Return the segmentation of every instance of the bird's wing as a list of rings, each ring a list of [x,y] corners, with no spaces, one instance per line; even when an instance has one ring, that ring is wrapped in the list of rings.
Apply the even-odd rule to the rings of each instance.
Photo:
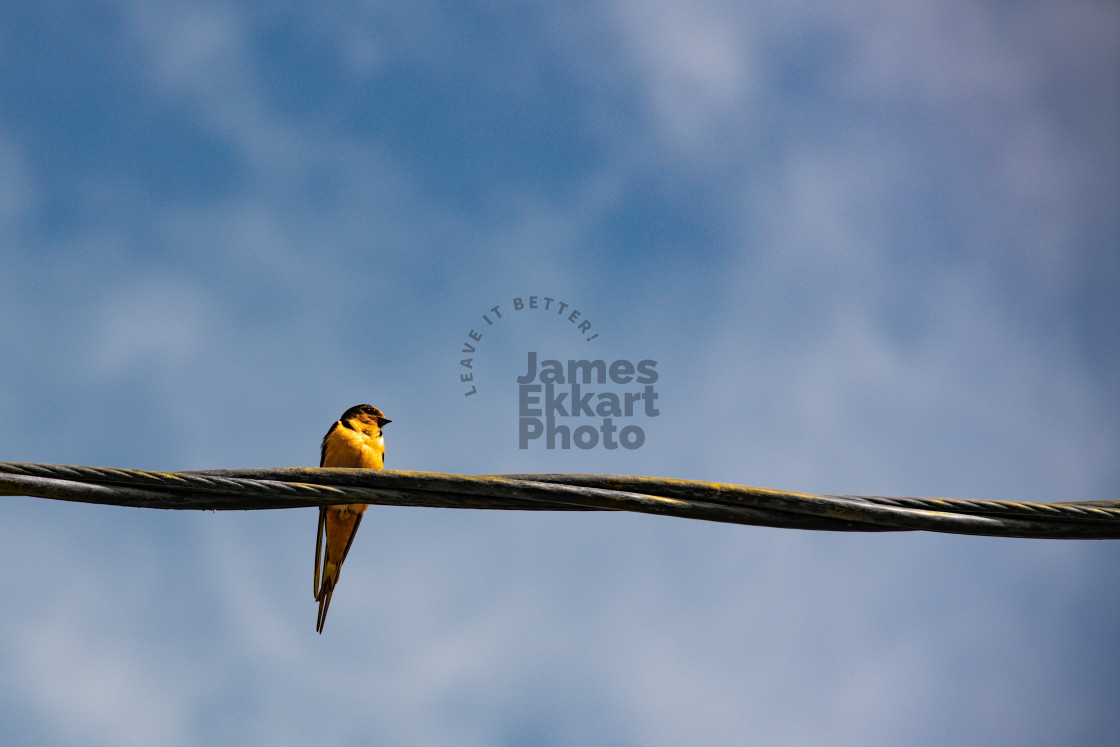
[[[323,467],[325,462],[328,440],[331,434],[341,425],[341,421],[335,421],[324,436],[321,445],[321,452],[320,467]]]

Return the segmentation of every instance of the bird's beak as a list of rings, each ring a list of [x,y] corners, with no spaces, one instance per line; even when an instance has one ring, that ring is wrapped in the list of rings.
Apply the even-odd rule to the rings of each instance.
[[[391,420],[383,417],[379,418],[378,419],[378,427],[382,427],[387,424],[392,422]]]

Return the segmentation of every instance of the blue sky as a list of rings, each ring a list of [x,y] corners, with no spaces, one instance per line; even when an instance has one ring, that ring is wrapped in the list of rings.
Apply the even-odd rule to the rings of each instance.
[[[527,4],[250,4],[155,2],[5,4],[0,16],[0,460],[166,469],[316,465],[320,436],[347,406],[368,401],[387,413],[388,467],[453,472],[606,472],[714,480],[803,491],[1047,500],[1115,499],[1120,481],[1120,209],[1120,11],[1108,2],[695,2]],[[0,740],[6,744],[556,744],[1103,744],[1119,727],[1120,550],[1115,543],[797,532],[628,515],[370,509],[319,637],[310,586],[316,512],[159,512],[8,497],[0,524]],[[659,416],[642,421],[647,441],[639,450],[517,449],[517,376],[530,349],[549,356],[658,361]],[[600,336],[587,343],[561,316],[510,309],[531,294],[569,302]],[[459,353],[471,329],[485,333],[474,362],[481,392],[464,398]],[[481,318],[496,304],[506,315],[491,328]]]

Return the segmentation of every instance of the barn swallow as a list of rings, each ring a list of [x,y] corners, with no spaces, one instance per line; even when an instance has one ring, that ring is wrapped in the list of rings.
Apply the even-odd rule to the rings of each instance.
[[[322,440],[320,467],[343,467],[373,469],[383,469],[385,448],[381,428],[390,422],[380,410],[367,404],[350,407],[330,428]],[[315,556],[314,597],[319,603],[317,630],[321,634],[333,590],[338,581],[339,573],[368,504],[351,504],[320,507],[320,511]],[[325,559],[322,553],[325,535],[326,548]]]

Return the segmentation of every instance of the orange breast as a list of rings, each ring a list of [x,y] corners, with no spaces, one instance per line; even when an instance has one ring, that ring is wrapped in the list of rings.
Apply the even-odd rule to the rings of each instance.
[[[323,467],[351,467],[375,469],[383,469],[384,440],[380,435],[374,436],[358,433],[348,428],[338,426],[328,439],[323,463]]]

